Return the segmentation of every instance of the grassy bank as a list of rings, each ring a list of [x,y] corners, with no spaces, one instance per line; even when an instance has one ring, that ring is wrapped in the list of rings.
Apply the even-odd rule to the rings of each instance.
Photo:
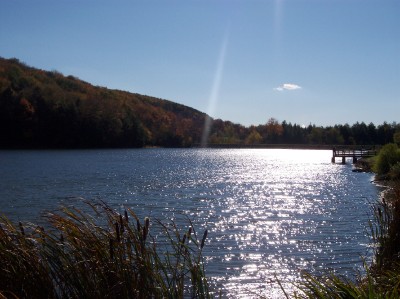
[[[64,208],[58,213],[51,213],[46,215],[48,227],[44,228],[29,224],[20,223],[16,226],[4,217],[0,217],[0,298],[187,298],[207,298],[211,297],[203,266],[202,251],[207,235],[207,231],[199,237],[190,222],[187,230],[182,232],[172,223],[165,224],[158,221],[151,221],[147,217],[142,223],[131,210],[125,211],[124,215],[118,214],[104,204],[88,204],[89,209],[85,212],[74,208]]]

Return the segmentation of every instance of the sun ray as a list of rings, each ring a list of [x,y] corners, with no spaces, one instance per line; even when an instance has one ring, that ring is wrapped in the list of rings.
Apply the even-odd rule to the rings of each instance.
[[[216,104],[217,104],[223,71],[226,54],[227,47],[229,38],[229,31],[228,29],[222,41],[221,45],[215,73],[212,87],[208,102],[207,117],[206,115],[204,126],[201,143],[201,147],[206,147],[212,123],[211,117],[214,113],[216,108]]]

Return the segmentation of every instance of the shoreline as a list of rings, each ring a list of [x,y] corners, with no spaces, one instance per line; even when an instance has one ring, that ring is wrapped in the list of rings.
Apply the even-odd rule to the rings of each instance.
[[[332,150],[335,145],[321,145],[301,144],[247,144],[249,145],[243,144],[207,144],[207,146],[202,146],[199,144],[195,144],[190,148],[211,148],[234,149],[293,149],[316,150]]]

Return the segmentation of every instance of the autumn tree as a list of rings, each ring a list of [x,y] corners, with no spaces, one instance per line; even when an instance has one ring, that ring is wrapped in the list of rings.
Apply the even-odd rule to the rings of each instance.
[[[283,133],[283,128],[282,126],[276,118],[271,117],[267,122],[265,126],[265,130],[266,134],[265,141],[273,142],[277,142],[278,141],[278,137],[282,135]]]
[[[259,144],[261,143],[263,139],[261,135],[256,129],[253,125],[251,128],[250,126],[250,132],[248,136],[247,136],[245,140],[245,144],[251,145],[252,144]]]

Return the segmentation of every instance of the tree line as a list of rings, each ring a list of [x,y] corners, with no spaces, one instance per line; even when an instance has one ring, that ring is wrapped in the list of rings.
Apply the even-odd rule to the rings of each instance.
[[[188,147],[200,144],[207,115],[195,109],[169,101],[148,96],[94,86],[73,76],[65,76],[56,71],[45,71],[30,67],[16,59],[0,59],[0,148],[82,148],[159,146],[164,147]],[[396,123],[385,123],[378,125],[361,123],[338,125],[327,127],[313,125],[303,126],[271,118],[264,124],[248,127],[219,119],[211,119],[211,126],[207,144],[230,144],[245,145],[268,144],[309,144],[313,145],[348,144],[386,144],[400,139],[400,125]]]
[[[212,144],[241,144],[246,145],[269,144],[330,145],[381,145],[393,142],[400,143],[400,124],[395,122],[391,123],[384,122],[383,124],[377,125],[370,123],[368,125],[363,122],[357,122],[351,125],[348,124],[323,127],[310,124],[307,126],[291,123],[286,121],[280,122],[274,118],[270,118],[266,123],[262,125],[246,127],[236,124],[219,120],[214,121],[213,129],[212,129],[209,142]]]

